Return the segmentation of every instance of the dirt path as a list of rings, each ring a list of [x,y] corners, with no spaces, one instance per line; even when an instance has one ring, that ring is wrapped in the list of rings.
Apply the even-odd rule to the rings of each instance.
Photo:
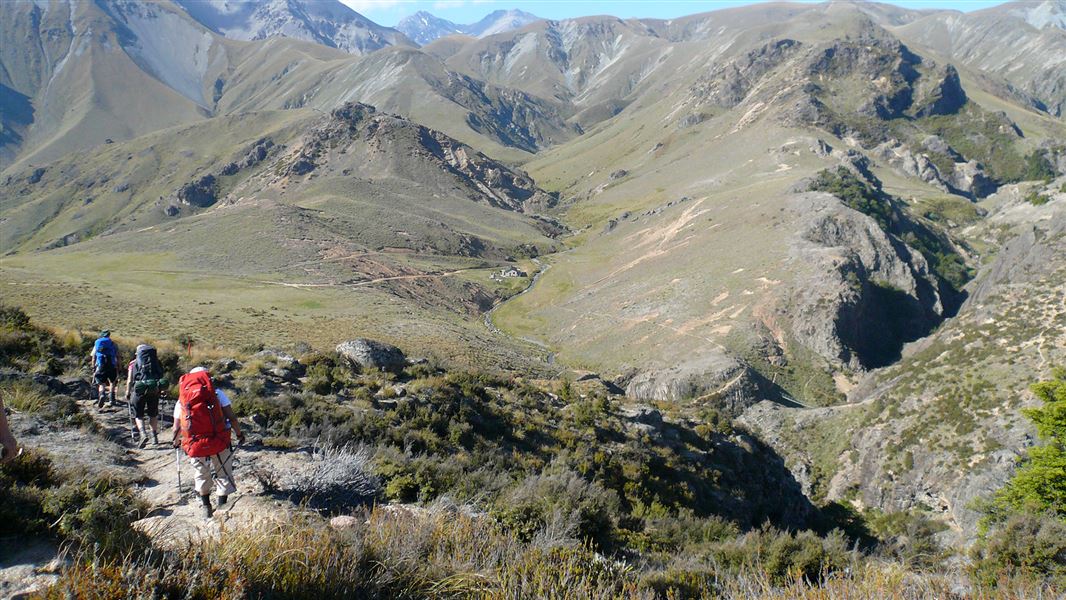
[[[251,473],[253,466],[264,461],[280,459],[282,454],[253,447],[236,447],[233,463],[233,473],[238,490],[224,507],[217,507],[213,519],[204,519],[201,514],[200,502],[193,489],[193,469],[184,454],[170,446],[172,401],[166,400],[161,404],[159,444],[149,443],[145,449],[139,449],[132,439],[128,410],[125,405],[98,409],[92,400],[80,400],[81,407],[103,428],[108,439],[124,448],[133,465],[143,476],[135,491],[151,507],[148,516],[134,524],[162,547],[174,547],[205,538],[217,537],[223,528],[244,522],[251,522],[279,512],[278,502],[265,494],[261,484]],[[212,494],[212,503],[217,505],[217,497]],[[181,483],[180,492],[178,487],[179,471]]]

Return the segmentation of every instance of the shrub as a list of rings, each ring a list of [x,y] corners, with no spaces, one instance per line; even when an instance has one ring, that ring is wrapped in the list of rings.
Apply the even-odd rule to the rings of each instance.
[[[894,229],[898,218],[890,201],[885,194],[861,180],[845,167],[841,166],[834,171],[826,169],[819,172],[809,187],[808,191],[822,191],[832,194],[837,197],[848,206],[876,220],[883,230],[890,231]]]
[[[1050,182],[1055,178],[1056,173],[1051,163],[1045,155],[1039,151],[1033,151],[1025,157],[1025,168],[1022,179],[1030,181],[1038,180],[1046,182]]]
[[[1066,477],[1062,477],[1066,469],[1066,369],[1060,368],[1054,370],[1052,379],[1034,384],[1030,390],[1045,404],[1041,407],[1022,411],[1036,425],[1038,436],[1045,441],[1044,445],[1030,448],[1022,465],[1007,484],[996,496],[997,504],[1009,510],[1032,509],[1036,512],[1050,512],[1066,519]]]
[[[986,586],[993,587],[1004,581],[1019,577],[1023,578],[1049,579],[1061,589],[1066,589],[1066,523],[1050,515],[1014,514],[978,542],[971,553],[972,563],[971,572],[976,583]]]
[[[146,548],[146,539],[129,525],[145,513],[145,505],[131,494],[128,482],[104,477],[90,478],[59,472],[49,456],[31,448],[14,461],[0,466],[0,536],[46,535],[71,542],[77,546],[91,548],[102,557],[118,556],[133,549]]]
[[[765,526],[736,539],[725,542],[710,550],[712,557],[735,573],[750,572],[762,573],[771,581],[778,585],[801,580],[809,583],[822,582],[825,576],[849,567],[857,558],[848,548],[847,540],[841,531],[836,530],[823,538],[810,531],[802,531],[795,534],[776,530]]]
[[[1051,199],[1048,195],[1041,193],[1036,190],[1032,190],[1026,195],[1024,200],[1035,206],[1041,206],[1048,203]]]
[[[531,475],[496,501],[492,513],[502,525],[522,540],[528,541],[548,523],[555,513],[571,516],[577,523],[577,532],[581,539],[593,543],[596,548],[605,549],[613,545],[620,505],[617,495],[595,482],[588,481],[568,469],[559,472]]]
[[[380,482],[371,472],[369,461],[369,452],[364,448],[325,446],[316,450],[303,467],[289,473],[282,479],[281,489],[289,494],[290,499],[326,513],[345,511],[372,502],[380,492]]]

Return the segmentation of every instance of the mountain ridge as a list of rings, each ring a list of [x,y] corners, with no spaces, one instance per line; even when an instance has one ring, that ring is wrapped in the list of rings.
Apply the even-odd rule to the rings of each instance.
[[[420,45],[424,46],[442,37],[453,35],[464,35],[480,38],[517,29],[541,19],[533,14],[515,9],[500,9],[490,13],[477,22],[466,24],[457,24],[424,11],[419,11],[401,19],[396,28]]]

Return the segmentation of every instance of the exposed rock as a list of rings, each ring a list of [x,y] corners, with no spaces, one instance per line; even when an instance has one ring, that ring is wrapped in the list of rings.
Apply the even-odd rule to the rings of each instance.
[[[791,203],[800,220],[799,232],[792,245],[791,256],[796,263],[809,266],[798,275],[793,295],[796,316],[792,333],[799,342],[833,363],[857,369],[879,366],[898,355],[903,342],[919,338],[940,322],[944,311],[938,290],[939,284],[922,255],[885,233],[873,219],[843,205],[833,196],[819,192],[796,195]]]
[[[120,193],[128,191],[130,189],[130,185],[128,182],[124,182],[115,186],[112,190],[113,193]]]
[[[952,187],[962,191],[974,198],[983,198],[989,196],[997,190],[998,186],[985,172],[982,166],[974,160],[967,162],[956,162],[949,181]]]
[[[613,172],[609,175],[609,180],[617,180],[622,178],[628,175],[628,170],[620,169]]]
[[[937,115],[947,115],[957,113],[967,101],[967,96],[961,85],[957,71],[952,65],[947,65],[944,70],[944,74],[919,101],[920,107],[915,111],[915,115],[919,117]]]
[[[706,118],[703,113],[691,113],[682,117],[678,120],[677,127],[680,129],[685,129],[702,123]]]
[[[361,369],[377,369],[389,371],[398,371],[403,369],[406,364],[406,360],[402,351],[394,346],[363,338],[340,343],[335,350],[352,365]]]
[[[642,372],[631,379],[626,387],[626,395],[638,401],[675,401],[696,399],[702,403],[719,409],[728,414],[738,414],[760,399],[772,396],[770,391],[765,389],[763,379],[751,368],[723,352],[710,350],[687,363],[659,369],[653,369]]]
[[[620,410],[621,414],[635,422],[651,426],[655,428],[662,427],[664,422],[660,411],[649,406],[643,405],[638,405],[631,408]]]
[[[177,199],[184,204],[203,208],[213,205],[217,200],[217,178],[212,174],[208,174],[194,181],[184,184],[177,192]]]
[[[729,108],[736,106],[744,100],[762,77],[782,63],[801,47],[801,43],[791,39],[783,39],[770,42],[742,56],[729,61],[713,69],[709,74],[700,77],[690,90],[690,94],[700,104],[709,104]]]
[[[163,210],[164,214],[169,217],[173,217],[177,216],[180,212],[180,208],[178,206],[171,204],[164,206]]]
[[[36,184],[41,181],[46,171],[44,167],[38,167],[40,168],[35,168],[27,178],[27,183],[31,184]]]
[[[335,529],[340,530],[350,530],[359,527],[362,523],[362,521],[350,515],[341,515],[330,518],[330,526]]]

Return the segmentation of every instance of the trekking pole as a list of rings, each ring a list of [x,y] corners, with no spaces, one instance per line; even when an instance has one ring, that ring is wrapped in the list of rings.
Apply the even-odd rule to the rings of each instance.
[[[175,446],[175,460],[177,479],[177,488],[179,500],[182,494],[181,474],[180,461],[180,449]]]
[[[127,399],[126,403],[129,420],[131,436],[131,441],[136,442],[138,441],[133,409],[131,400]],[[143,436],[143,433],[139,434]]]

